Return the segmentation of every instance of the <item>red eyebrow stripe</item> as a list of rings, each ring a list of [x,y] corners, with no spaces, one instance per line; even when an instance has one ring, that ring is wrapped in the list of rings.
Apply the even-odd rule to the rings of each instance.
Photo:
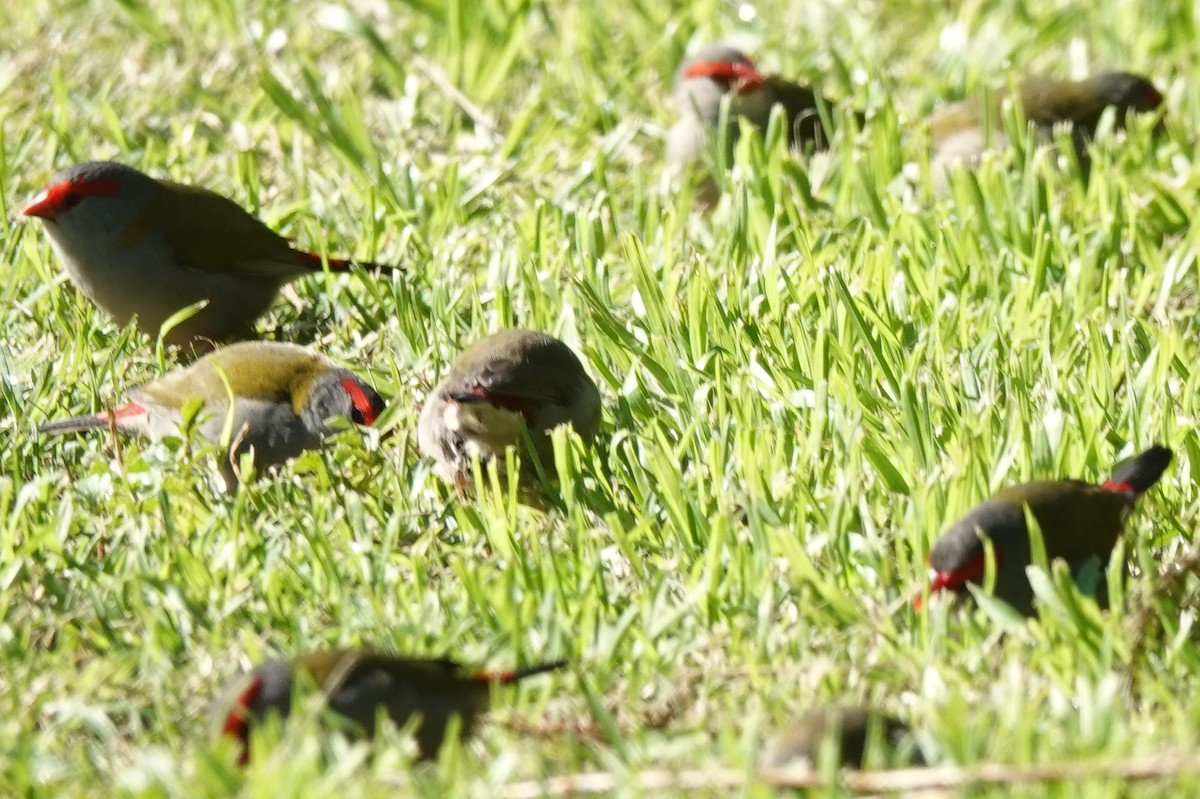
[[[49,187],[41,198],[36,200],[22,212],[27,216],[40,216],[52,220],[61,211],[65,209],[68,200],[71,196],[116,195],[121,187],[118,179],[111,177],[91,179],[78,179],[71,181],[62,181]]]
[[[368,396],[356,382],[349,378],[342,380],[342,385],[350,396],[353,406],[361,413],[364,426],[372,426],[379,416],[373,404]]]
[[[688,67],[684,73],[684,77],[689,78],[707,77],[721,79],[731,82],[742,81],[747,89],[753,90],[761,86],[765,79],[749,62],[698,62]]]
[[[475,385],[471,391],[472,395],[492,405],[521,415],[529,422],[529,411],[526,401],[514,396],[490,392],[480,385]]]
[[[320,271],[322,268],[322,260],[320,255],[316,253],[300,250],[294,250],[299,257],[304,261],[306,266],[314,271]],[[345,259],[329,257],[326,260],[331,271],[349,271],[351,261]]]

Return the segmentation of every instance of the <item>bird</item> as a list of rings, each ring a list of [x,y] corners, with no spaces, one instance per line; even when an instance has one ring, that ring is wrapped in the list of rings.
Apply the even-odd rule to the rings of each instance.
[[[536,478],[535,458],[548,477],[554,477],[555,465],[550,431],[567,422],[586,444],[592,442],[598,430],[601,411],[601,394],[576,355],[565,343],[544,333],[515,327],[492,334],[470,345],[453,364],[449,373],[426,397],[419,420],[418,441],[421,452],[434,460],[439,477],[464,492],[472,486],[472,461],[477,456],[483,466],[493,461],[503,473],[507,447],[517,447],[522,456],[520,482],[529,487]],[[527,433],[534,450],[523,447]]]
[[[968,584],[981,584],[986,570],[985,538],[991,542],[995,560],[994,595],[1028,617],[1034,614],[1034,594],[1025,570],[1032,560],[1025,508],[1038,520],[1048,562],[1062,558],[1074,572],[1089,559],[1096,558],[1102,569],[1106,567],[1121,532],[1124,520],[1137,498],[1159,481],[1174,455],[1170,449],[1156,444],[1140,454],[1116,464],[1111,479],[1099,485],[1077,480],[1040,480],[1006,488],[975,507],[941,534],[930,553],[931,594],[948,593],[965,599],[969,594]],[[920,597],[916,601],[918,608],[924,603]]]
[[[367,649],[331,649],[316,651],[293,659],[264,662],[236,679],[217,702],[217,719],[221,732],[241,744],[237,764],[245,766],[250,759],[250,736],[253,726],[274,712],[282,719],[289,717],[297,686],[320,690],[328,709],[351,724],[351,732],[373,737],[381,709],[397,727],[404,727],[414,715],[421,718],[415,734],[420,759],[436,758],[453,715],[461,718],[460,735],[464,740],[471,734],[480,716],[487,711],[493,685],[510,685],[528,677],[563,668],[567,661],[559,660],[501,673],[471,673],[451,660],[400,657]]]
[[[22,212],[25,217],[40,219],[65,272],[83,293],[122,326],[135,317],[140,330],[154,337],[174,314],[204,300],[207,306],[165,332],[166,343],[205,349],[217,342],[253,337],[253,322],[264,313],[286,282],[323,270],[322,256],[298,249],[230,199],[203,188],[156,179],[132,167],[112,161],[93,161],[70,166],[59,172]],[[349,271],[352,262],[334,257],[324,261],[334,272]],[[359,262],[365,269],[398,270],[396,266]]]
[[[833,133],[823,126],[818,109],[818,95],[811,87],[792,82],[778,76],[763,76],[744,52],[729,45],[717,44],[702,47],[684,59],[675,76],[673,96],[677,117],[667,135],[667,160],[677,171],[704,161],[710,143],[718,134],[721,104],[725,97],[729,97],[729,119],[744,117],[755,129],[766,130],[773,106],[780,105],[786,114],[789,145],[796,148],[826,149]],[[736,125],[730,124],[727,155],[731,155],[739,133]],[[715,184],[710,181],[701,186],[702,200],[711,202]],[[835,115],[835,103],[820,97],[832,119]],[[860,127],[866,121],[862,113],[852,112]]]
[[[386,408],[384,399],[360,377],[320,354],[295,344],[254,341],[223,346],[191,364],[130,390],[129,401],[108,411],[46,423],[38,429],[43,434],[60,434],[104,428],[155,439],[180,433],[185,408],[200,400],[204,407],[195,430],[203,438],[220,443],[227,424],[232,439],[220,469],[228,490],[237,485],[240,454],[252,452],[257,469],[278,465],[306,450],[319,448],[328,430],[326,421],[339,416],[365,426],[373,425]]]
[[[920,764],[924,760],[916,746],[910,728],[897,718],[864,706],[817,708],[804,713],[777,733],[766,745],[761,763],[767,769],[778,769],[800,765],[813,769],[820,766],[822,748],[827,741],[836,747],[837,762],[840,766],[861,769],[867,764],[868,746],[875,734],[879,734],[878,743],[887,747],[892,763]]]
[[[1048,141],[1056,125],[1069,124],[1077,158],[1086,179],[1090,166],[1088,144],[1094,136],[1103,112],[1110,108],[1115,109],[1115,126],[1123,128],[1130,113],[1151,113],[1161,106],[1165,98],[1148,78],[1128,72],[1105,72],[1077,81],[1058,80],[1042,77],[1027,79],[1017,86],[1019,110],[1027,122],[1035,127],[1040,138]],[[1002,103],[1011,96],[1008,89],[994,90],[986,114],[983,98],[976,97],[949,104],[935,112],[929,119],[933,152],[931,160],[932,176],[939,186],[945,186],[946,170],[960,163],[970,167],[975,167],[990,144],[1001,148],[1009,143],[1003,129]]]

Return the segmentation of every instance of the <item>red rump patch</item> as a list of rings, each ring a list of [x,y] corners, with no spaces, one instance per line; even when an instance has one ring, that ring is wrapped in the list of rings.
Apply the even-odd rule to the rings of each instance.
[[[479,385],[475,385],[471,391],[472,395],[496,407],[502,408],[521,415],[528,423],[529,419],[529,410],[524,400],[510,395],[500,394],[491,392]]]
[[[349,377],[341,381],[344,388],[350,396],[353,407],[353,421],[364,426],[372,426],[377,419],[380,412],[367,394],[357,382]]]
[[[142,406],[135,403],[127,403],[112,410],[111,415],[117,421],[127,420],[136,417],[148,414],[148,410]],[[100,421],[109,421],[109,412],[102,412],[95,415]]]
[[[297,255],[299,255],[309,268],[316,272],[322,270],[322,259],[320,255],[310,252],[296,250]],[[347,259],[333,258],[325,258],[331,270],[338,271],[344,271],[350,269],[350,263]]]
[[[735,86],[738,93],[749,93],[761,88],[765,80],[764,76],[756,70],[752,64],[747,61],[737,62],[699,62],[691,65],[684,71],[684,77],[689,78],[706,77],[725,82]]]
[[[26,216],[34,216],[53,221],[59,213],[69,209],[86,196],[109,196],[117,194],[120,188],[119,180],[113,176],[88,180],[80,178],[72,181],[63,181],[51,186],[22,212]]]
[[[516,672],[484,672],[477,675],[472,678],[476,682],[489,685],[495,683],[501,685],[506,685],[510,684],[516,680]]]
[[[257,699],[263,688],[262,679],[254,679],[250,684],[238,697],[223,726],[223,732],[226,736],[234,738],[242,743],[242,749],[237,761],[237,765],[244,766],[249,762],[249,722],[250,708]]]
[[[1101,489],[1116,493],[1136,493],[1134,488],[1129,482],[1121,482],[1107,481],[1101,485]]]
[[[567,660],[556,660],[515,670],[499,672],[482,672],[471,679],[481,683],[490,684],[509,685],[525,678],[540,674],[557,670],[567,665]]]

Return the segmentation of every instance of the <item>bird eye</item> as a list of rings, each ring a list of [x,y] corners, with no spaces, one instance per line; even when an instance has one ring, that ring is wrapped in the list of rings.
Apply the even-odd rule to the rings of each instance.
[[[72,208],[78,204],[82,199],[82,195],[73,191],[68,193],[61,199],[61,206],[64,211]]]

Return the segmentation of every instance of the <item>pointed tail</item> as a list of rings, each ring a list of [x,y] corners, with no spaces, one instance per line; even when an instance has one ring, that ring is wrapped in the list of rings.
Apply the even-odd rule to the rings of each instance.
[[[50,435],[64,434],[99,429],[107,429],[110,425],[108,411],[91,415],[75,417],[47,423],[38,427],[39,433]],[[137,417],[145,416],[148,412],[146,408],[136,403],[127,403],[111,410],[118,429],[128,430],[132,422],[136,430]]]
[[[1158,482],[1173,457],[1172,451],[1160,445],[1155,445],[1138,455],[1119,462],[1114,468],[1112,477],[1102,485],[1105,490],[1128,494],[1135,498]]]
[[[64,434],[104,428],[108,427],[107,414],[96,414],[98,415],[82,416],[47,423],[38,427],[39,433],[51,435]]]
[[[477,676],[477,680],[487,683],[496,683],[502,685],[509,685],[528,677],[560,669],[569,664],[566,660],[559,660],[526,667],[514,671],[485,673]]]
[[[404,271],[402,266],[349,259],[326,257],[330,270],[335,272],[350,271],[354,265],[369,271]],[[322,267],[322,257],[316,253],[297,250],[297,252],[312,271],[320,271]]]

